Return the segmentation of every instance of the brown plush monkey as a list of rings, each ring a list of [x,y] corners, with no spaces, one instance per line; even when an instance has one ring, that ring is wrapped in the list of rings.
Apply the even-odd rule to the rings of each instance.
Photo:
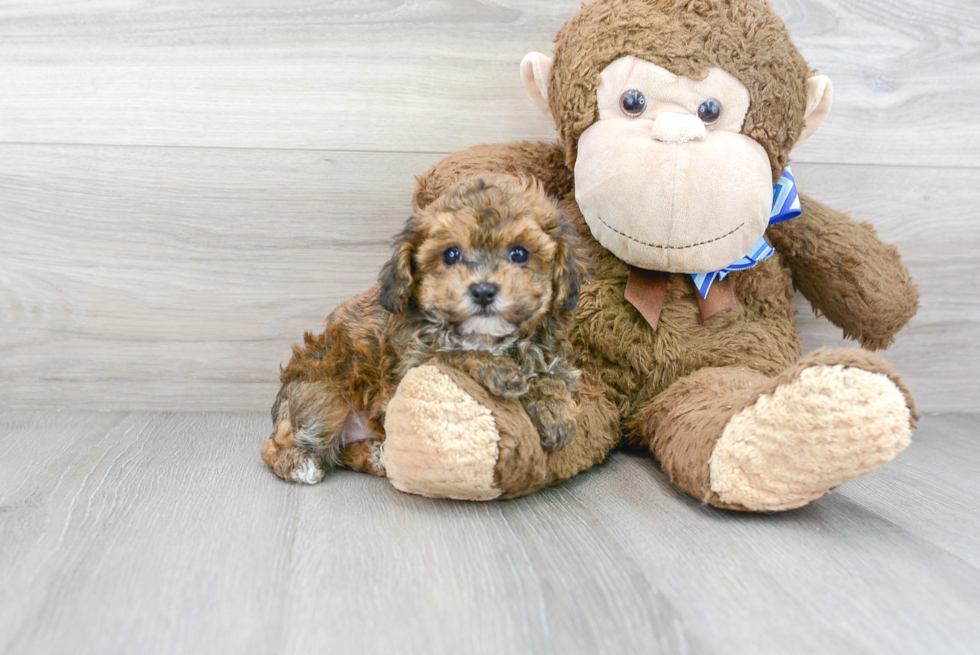
[[[802,195],[802,216],[768,227],[774,186],[783,176],[792,148],[812,134],[830,110],[831,86],[827,78],[814,76],[771,7],[762,0],[597,0],[585,6],[557,33],[554,60],[538,53],[526,56],[520,73],[531,96],[555,120],[561,141],[477,147],[448,157],[420,178],[415,201],[422,208],[458,180],[487,172],[540,179],[595,252],[599,272],[582,288],[571,337],[582,377],[577,398],[582,409],[577,436],[560,452],[545,452],[520,406],[487,396],[467,375],[447,367],[425,366],[409,371],[387,409],[385,457],[388,476],[399,489],[431,496],[482,499],[517,497],[562,481],[600,461],[619,444],[650,450],[677,487],[703,502],[731,509],[769,511],[799,507],[890,460],[907,445],[916,414],[910,393],[885,361],[862,350],[819,351],[802,359],[791,303],[795,286],[814,307],[869,350],[886,347],[917,310],[917,292],[894,247],[883,244],[871,228]],[[757,256],[744,271],[729,268],[758,245]]]

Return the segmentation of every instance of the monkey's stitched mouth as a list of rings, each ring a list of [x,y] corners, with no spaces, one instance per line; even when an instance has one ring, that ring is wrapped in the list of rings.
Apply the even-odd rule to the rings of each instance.
[[[596,217],[601,223],[614,232],[637,244],[652,248],[667,250],[678,250],[694,248],[716,242],[731,236],[744,227],[745,222],[743,222],[726,234],[707,240],[693,244],[682,246],[677,246],[659,245],[641,241],[617,229],[602,219],[598,214]]]

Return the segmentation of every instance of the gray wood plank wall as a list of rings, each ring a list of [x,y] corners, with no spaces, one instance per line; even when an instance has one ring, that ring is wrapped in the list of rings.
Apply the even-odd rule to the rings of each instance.
[[[408,214],[413,177],[450,152],[483,142],[554,138],[554,127],[525,99],[516,68],[526,50],[549,51],[555,29],[577,9],[580,0],[363,0],[359,2],[292,0],[175,0],[171,2],[4,0],[0,2],[0,405],[170,409],[262,409],[275,393],[278,368],[304,330],[317,330],[331,306],[370,285],[386,255],[387,241]],[[778,0],[775,4],[810,64],[835,80],[835,110],[821,131],[795,154],[795,170],[804,191],[876,225],[884,238],[899,245],[923,292],[922,310],[887,356],[905,374],[926,411],[978,411],[980,348],[980,134],[975,109],[980,103],[980,3],[949,0]],[[839,332],[800,302],[806,348],[839,344]]]

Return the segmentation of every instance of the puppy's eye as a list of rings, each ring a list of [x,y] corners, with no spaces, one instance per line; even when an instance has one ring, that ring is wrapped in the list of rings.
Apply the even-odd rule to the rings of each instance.
[[[463,259],[461,251],[458,247],[451,247],[444,252],[443,259],[444,263],[448,266],[452,266]]]
[[[528,261],[530,256],[527,250],[520,246],[513,246],[509,252],[508,257],[511,262],[517,264],[523,264]]]
[[[713,123],[719,119],[722,107],[721,104],[718,100],[712,98],[703,102],[698,108],[698,116],[703,122],[708,124]]]
[[[634,89],[625,92],[621,97],[620,102],[620,106],[623,112],[628,116],[633,117],[637,117],[643,114],[647,106],[647,101],[643,93]]]

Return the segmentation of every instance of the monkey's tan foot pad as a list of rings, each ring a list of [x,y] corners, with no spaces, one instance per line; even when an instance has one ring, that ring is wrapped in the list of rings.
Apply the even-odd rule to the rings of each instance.
[[[888,462],[910,443],[912,417],[905,394],[887,375],[839,365],[805,367],[797,376],[738,412],[728,422],[709,460],[711,488],[725,502],[756,511],[781,511],[803,506],[843,483],[869,472]]]
[[[400,383],[387,408],[385,423],[384,459],[388,478],[396,488],[404,492],[437,498],[450,498],[464,500],[493,500],[502,494],[495,486],[494,470],[499,456],[498,444],[500,437],[492,412],[456,384],[451,377],[430,364],[411,369]]]
[[[275,439],[268,439],[263,443],[262,454],[263,459],[274,473],[284,480],[312,485],[318,483],[324,478],[326,470],[322,463],[316,455],[301,447],[294,445],[282,445]]]

